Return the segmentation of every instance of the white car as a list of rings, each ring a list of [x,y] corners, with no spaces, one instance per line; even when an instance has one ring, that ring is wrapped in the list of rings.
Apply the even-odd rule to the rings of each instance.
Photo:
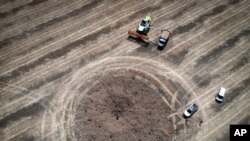
[[[146,34],[148,33],[150,28],[148,27],[150,27],[150,23],[148,21],[144,20],[142,20],[138,26],[137,31],[139,33],[144,35],[148,35]]]
[[[215,97],[215,101],[219,103],[221,103],[222,102],[225,95],[226,89],[222,87],[218,90],[218,91]]]
[[[198,110],[198,105],[195,103],[193,103],[193,104],[186,108],[183,115],[185,118],[189,118],[190,117]]]

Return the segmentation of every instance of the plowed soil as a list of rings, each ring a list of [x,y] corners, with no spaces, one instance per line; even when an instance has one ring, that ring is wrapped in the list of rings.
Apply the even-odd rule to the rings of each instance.
[[[69,0],[0,0],[0,141],[34,141],[76,141],[182,141],[204,141],[229,140],[229,124],[246,124],[250,122],[250,68],[249,64],[250,6],[250,0],[192,0],[186,1],[164,0]],[[147,15],[153,16],[152,27],[149,33],[150,43],[148,47],[128,39],[127,30],[136,30],[139,22]],[[161,34],[161,29],[169,29],[172,33],[165,50],[160,51],[156,49],[157,41]],[[189,119],[183,118],[183,110],[194,102],[199,105],[199,110]],[[226,87],[226,95],[221,105],[215,102],[216,91],[221,87]]]

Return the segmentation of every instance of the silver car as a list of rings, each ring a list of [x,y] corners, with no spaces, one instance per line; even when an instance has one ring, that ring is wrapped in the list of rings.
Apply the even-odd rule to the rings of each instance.
[[[185,110],[183,115],[185,118],[189,118],[190,117],[198,110],[198,105],[195,103],[191,104],[193,105],[188,106]]]

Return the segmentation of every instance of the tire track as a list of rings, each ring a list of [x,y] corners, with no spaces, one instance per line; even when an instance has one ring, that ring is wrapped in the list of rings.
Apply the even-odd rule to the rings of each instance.
[[[197,53],[195,51],[199,50],[202,45],[203,46],[209,43],[210,41],[211,40],[208,40],[202,44],[194,50],[191,52],[192,53],[193,52],[195,52],[195,55],[196,54],[202,54],[198,52],[199,53]],[[188,60],[187,64],[185,61],[186,66],[185,64],[181,69],[185,69],[186,71],[184,72],[188,72],[187,67],[189,65],[193,62],[195,61],[195,59],[191,59],[193,60],[191,61]],[[211,41],[213,41],[215,39],[217,39],[216,36],[214,36]],[[223,32],[223,36],[225,36],[224,32],[225,33],[227,32],[223,31],[222,34]],[[181,73],[182,76],[184,73]],[[233,26],[238,27],[236,25]],[[189,66],[190,69],[189,70],[192,68],[190,67]],[[193,74],[194,73],[190,74],[193,75]],[[202,51],[201,49],[200,51]]]
[[[240,104],[236,105],[230,105],[232,106],[226,108],[229,109],[230,107],[232,109],[223,111],[220,115],[215,116],[205,123],[206,124],[211,123],[214,118],[218,119],[216,120],[221,119],[221,120],[223,119],[227,119],[226,121],[220,122],[221,124],[215,128],[211,127],[207,127],[206,129],[210,129],[213,128],[213,130],[206,130],[210,132],[206,132],[206,136],[203,136],[202,139],[206,138],[209,135],[213,132],[217,131],[218,129],[219,128],[220,128],[226,124],[233,118],[234,118],[240,114],[238,113],[242,113],[244,111],[241,109],[246,109],[250,106],[247,103],[249,102],[249,98],[248,100],[244,100],[247,102],[241,102]],[[224,115],[224,118],[219,118],[215,118],[222,115],[223,117]],[[242,100],[244,97],[245,96],[242,96]],[[210,126],[214,124],[209,124]],[[233,106],[235,108],[232,108],[231,107]],[[232,110],[233,109],[234,109],[236,110]],[[240,109],[242,110],[239,110]]]
[[[185,56],[186,55],[191,53],[194,52],[200,48],[195,49],[191,52],[189,48],[190,48],[191,45],[187,45],[189,46],[183,46],[187,49],[183,50],[185,49],[181,48],[180,49],[183,49],[179,51],[179,49],[179,48],[178,48],[176,53],[174,55],[173,52],[172,50],[177,48],[172,48],[167,51],[169,52],[168,55],[171,54],[169,53],[173,54],[171,57],[167,57],[172,60],[173,60],[177,58],[178,57],[181,59],[177,59],[176,64],[179,65],[181,63]],[[220,26],[217,24],[220,23],[227,21],[225,20],[229,20],[229,18],[226,19],[224,19],[214,25],[210,26],[209,28],[209,30],[205,30],[204,31],[204,32],[203,31],[201,35],[200,33],[198,37],[201,36],[203,33],[209,32],[210,29],[211,30],[210,34],[216,31],[213,29]],[[211,11],[210,13],[207,13],[202,16],[198,17],[197,19],[205,19],[207,18],[206,15],[210,15]],[[202,21],[204,22],[202,24],[206,23],[207,21],[200,20]],[[196,45],[198,43],[192,43],[192,45]],[[225,10],[224,13],[219,13],[221,14],[225,14]],[[177,28],[175,29],[177,29],[181,27],[183,26],[181,26]],[[184,57],[182,56],[179,55],[184,55]],[[216,16],[216,18],[220,18],[218,17]],[[189,23],[185,25],[191,24]],[[180,46],[179,44],[178,47]],[[214,9],[216,9],[215,7]],[[231,8],[230,10],[232,10]],[[200,21],[198,20],[196,20],[198,21]],[[174,62],[173,63],[174,65]]]
[[[216,104],[211,105],[211,107],[216,113],[223,110],[226,107],[231,103],[228,103],[238,99],[238,97],[242,96],[242,94],[248,91],[249,91],[250,85],[249,86],[250,82],[250,76],[249,76],[245,79],[244,79],[240,82],[234,87],[230,87],[229,91],[226,94],[225,98],[221,104],[220,105],[216,105]]]
[[[10,10],[11,11],[1,12],[0,15],[0,19],[6,18],[6,17],[17,14],[17,13],[27,7],[30,7],[38,5],[47,1],[49,0],[34,0],[36,1],[32,1],[30,2],[25,4],[18,7],[16,7]]]
[[[171,51],[171,54],[173,49],[179,49],[177,47],[181,46],[182,44],[186,42],[186,39],[185,41],[179,44],[174,48],[172,48],[166,51],[169,52],[168,54],[170,54]],[[195,37],[200,37],[200,32],[199,35],[193,36],[194,37],[187,39],[189,40],[194,38]],[[164,55],[162,52],[161,54],[157,54],[157,56],[164,56]],[[206,33],[204,32],[206,31],[202,32],[202,33]],[[215,24],[218,25],[218,23]],[[212,28],[214,26],[213,24]],[[152,58],[152,57],[153,56],[149,57]],[[153,58],[155,57],[154,55]],[[180,49],[182,49],[181,47]],[[171,42],[170,43],[171,45]],[[191,46],[190,45],[190,47],[191,47]],[[185,55],[185,52],[184,53]]]
[[[87,75],[89,76],[89,74],[84,74]],[[107,68],[110,69],[110,68],[111,67]],[[85,78],[84,76],[83,78]],[[86,82],[85,80],[84,82]],[[95,75],[95,74],[94,73],[94,75]],[[74,79],[74,81],[75,81],[75,80]]]
[[[197,2],[195,1],[191,3],[186,6],[183,7],[182,10],[175,14],[170,17],[170,19],[174,20],[182,16],[187,12],[189,11],[187,10],[191,10],[190,9],[195,7],[196,5],[197,7]]]
[[[25,27],[27,25],[33,25],[36,23],[38,23],[37,20],[42,18],[45,14],[48,18],[49,17],[55,13],[62,10],[60,7],[61,7],[64,5],[70,6],[68,2],[64,0],[59,3],[57,2],[59,1],[50,1],[42,4],[35,7],[32,7],[28,9],[26,9],[20,13],[20,12],[16,15],[12,17],[6,18],[2,21],[1,25],[7,25],[11,24],[12,25],[16,25],[12,28],[0,28],[1,34],[4,35],[2,34],[6,35],[5,38],[12,32],[12,34],[15,34],[14,30],[19,29],[24,29],[21,27]],[[71,1],[70,5],[75,5],[76,1],[75,3],[76,0],[73,1],[75,2]],[[55,8],[60,8],[60,10],[58,9]],[[0,38],[4,38],[2,37],[0,36]],[[62,9],[65,10],[65,8]]]
[[[27,91],[35,90],[38,89],[43,86],[47,84],[57,80],[60,79],[66,75],[68,75],[72,72],[72,68],[71,67],[65,70],[66,71],[61,71],[54,73],[53,73],[45,78],[45,80],[40,80],[34,83],[33,81],[32,85],[27,88]],[[86,57],[85,59],[80,61],[81,66],[82,65],[85,65],[86,61],[87,61],[96,57],[96,55],[94,54],[92,55],[90,54],[87,59]],[[25,91],[24,92],[18,93],[18,95],[10,98],[13,100],[19,98],[23,96],[28,93]],[[100,52],[99,51],[98,56],[100,56],[100,57],[108,52],[109,52],[109,50],[105,50]],[[112,49],[113,49],[117,47],[117,45],[116,45],[111,48]]]
[[[21,129],[16,129],[13,131],[11,132],[13,133],[9,133],[5,136],[7,136],[3,141],[15,140],[28,139],[32,139],[36,137],[35,134],[33,137],[32,132],[34,135],[34,129],[35,131],[37,127],[38,129],[39,124],[40,124],[38,120],[40,119],[34,119],[33,117],[33,119],[28,122],[30,123],[24,123],[24,125],[21,125],[17,127]],[[29,135],[30,134],[32,135]]]
[[[39,80],[39,81],[34,82],[29,86],[25,89],[19,92],[13,96],[8,95],[8,93],[4,94],[4,92],[1,97],[3,98],[1,99],[6,99],[3,97],[8,97],[8,101],[13,101],[26,95],[31,91],[36,90],[49,83],[56,81],[60,79],[66,75],[67,75],[73,70],[70,68],[63,71],[60,71],[56,73],[50,75],[44,78]],[[7,100],[2,103],[8,104]],[[4,87],[6,86],[2,86],[0,87]]]
[[[246,65],[250,63],[249,62],[250,55],[248,50],[246,53],[241,56],[244,56],[240,58],[235,65],[230,68],[230,72],[234,72],[240,69]]]
[[[100,20],[101,19],[104,17],[99,14],[99,12],[107,11],[104,10],[105,5],[100,4],[95,7],[96,9],[94,12],[93,8],[85,12],[85,15],[83,15],[84,13],[75,13],[76,15],[72,17],[68,17],[67,19],[63,19],[63,17],[65,17],[75,11],[75,12],[78,10],[84,10],[84,7],[82,6],[77,6],[80,7],[76,9],[65,14],[66,15],[61,15],[58,17],[50,17],[52,18],[44,23],[38,23],[40,24],[30,29],[23,32],[28,32],[32,30],[37,28],[37,26],[49,24],[54,21],[56,23],[52,23],[52,25],[45,26],[47,27],[45,28],[44,26],[44,29],[40,31],[40,34],[34,33],[33,34],[32,39],[33,37],[33,41],[28,35],[26,39],[25,37],[21,43],[17,42],[13,43],[10,47],[3,50],[5,53],[6,51],[5,56],[8,56],[9,52],[14,52],[8,48],[18,46],[20,48],[28,44],[28,45],[33,44],[36,42],[49,35],[53,36],[57,34],[58,37],[62,36],[69,32],[78,32],[78,29],[82,30],[82,29],[86,27],[83,27],[89,25],[94,24],[93,21],[96,16],[98,16]],[[60,23],[61,25],[59,26],[55,26],[59,24]],[[17,49],[14,49],[14,51],[17,51]],[[89,28],[88,26],[85,30]],[[106,19],[106,18],[107,17],[103,18]],[[53,37],[55,38],[57,36]]]
[[[219,80],[217,79],[221,77],[221,76],[231,74],[232,72],[225,70],[227,69],[221,70],[223,71],[219,73],[217,71],[223,68],[226,68],[224,67],[233,61],[237,59],[237,57],[238,57],[244,53],[246,51],[241,51],[237,56],[231,57],[233,58],[228,60],[230,61],[228,61],[222,65],[221,65],[212,71],[210,71],[208,76],[210,75],[211,78]],[[211,82],[213,80],[208,80],[202,79],[198,81],[197,84],[201,83],[205,83],[202,81],[207,81]],[[204,77],[206,76],[205,74]],[[197,85],[196,87],[198,88]],[[215,73],[216,71],[217,73]],[[195,88],[195,85],[194,86]]]
[[[210,100],[211,96],[215,96],[213,95],[209,95],[209,96],[204,99],[203,97],[202,99],[202,95],[201,97],[200,95],[198,99],[191,100],[193,101],[188,103],[190,104],[193,103],[195,101],[201,101],[197,104],[201,103],[207,103],[205,105],[203,104],[203,106],[199,109],[203,109],[213,102],[214,102],[214,98],[212,101]],[[207,90],[206,93],[207,93],[212,90],[210,88],[208,92]],[[229,81],[223,80],[228,83],[231,81]],[[239,82],[234,83],[236,84]],[[240,77],[236,78],[239,79],[239,78]],[[204,119],[205,121],[207,120],[205,119]],[[225,78],[228,79],[230,78]],[[201,99],[203,100],[198,100]],[[234,75],[236,75],[235,73]],[[206,109],[205,111],[207,111]],[[229,85],[228,86],[229,88]]]
[[[237,4],[241,1],[238,0],[237,1],[231,2],[227,3],[229,4],[220,5],[212,9],[213,10],[209,13],[207,13],[199,17],[192,22],[189,23],[185,25],[179,27],[174,30],[173,31],[172,35],[173,37],[177,34],[182,34],[188,32],[196,27],[201,25],[210,17],[211,17],[215,16],[225,11],[229,6]]]
[[[202,99],[205,95],[206,94],[211,91],[212,88],[209,88],[208,92],[207,90],[206,93],[202,92],[199,92],[195,91],[198,93],[205,93],[199,96],[197,97],[199,98],[196,98],[190,102],[188,103],[190,104],[195,101],[201,101],[197,99]],[[220,84],[221,83],[228,82],[226,80],[230,78],[230,80],[232,76],[229,76],[223,79],[225,81],[222,82],[218,81],[218,82],[214,82],[217,83],[219,82]],[[211,94],[209,97],[205,97],[207,98],[211,97]],[[202,108],[206,106],[204,104]],[[236,73],[233,74],[236,75]],[[213,89],[215,88],[214,86]],[[243,72],[244,72],[244,71],[243,70]],[[239,76],[239,78],[240,78],[240,77]],[[203,101],[203,103],[204,103],[204,102]]]
[[[10,113],[9,115],[5,116],[2,117],[0,121],[0,128],[6,128],[7,126],[8,125],[13,122],[17,121],[24,117],[31,117],[38,114],[43,112],[45,110],[42,104],[40,103],[44,103],[44,105],[47,105],[50,101],[52,97],[51,96],[50,94],[49,96],[45,97],[44,98],[40,100],[35,103],[33,103],[30,105],[14,112],[15,113]]]
[[[28,43],[27,47],[28,47],[32,46],[30,45],[37,46],[38,43],[39,45],[39,42],[37,42],[45,37],[47,37],[47,34],[53,34],[57,33],[59,35],[57,35],[52,37],[51,35],[51,37],[55,39],[55,41],[57,37],[58,38],[63,34],[70,32],[73,32],[71,31],[64,31],[62,30],[67,29],[65,28],[60,28],[60,30],[55,32],[48,33],[47,32],[45,36],[38,37],[38,40],[32,41],[31,42],[33,43]],[[12,59],[13,57],[13,59],[17,56],[14,54],[20,50],[24,50],[25,48],[23,45],[22,48],[16,48],[8,51],[7,49],[3,54],[1,58],[7,62],[9,62],[12,60],[6,60],[10,58]],[[87,16],[85,21],[89,24],[90,18],[95,17],[93,16],[98,14],[97,13],[102,12],[103,12],[103,10],[104,9],[100,6],[99,5],[98,9],[102,10],[102,11],[99,11],[96,13],[92,15]],[[74,29],[74,31],[78,29],[74,28],[76,26],[75,24],[83,25],[83,24],[79,24],[83,21],[79,20],[75,22],[74,23],[74,24],[69,24],[71,25],[67,27],[70,27]],[[62,31],[63,31],[63,32],[62,33],[58,33],[60,31]],[[117,6],[118,5],[113,5],[112,7],[113,9],[113,6]],[[85,22],[84,25],[86,25],[87,27],[87,25]],[[54,44],[52,43],[53,44],[48,44],[50,45]],[[95,10],[96,12],[97,10],[97,9]],[[107,8],[106,12],[108,10]],[[102,9],[100,9],[101,7]],[[19,47],[21,47],[20,45]],[[34,43],[35,42],[37,43]]]
[[[209,70],[205,68],[209,68],[214,67],[216,68],[221,66],[220,62],[227,62],[229,59],[231,63],[231,58],[237,59],[235,55],[234,56],[231,54],[239,54],[237,53],[241,54],[239,55],[246,54],[244,53],[250,51],[246,49],[246,47],[247,46],[241,46],[244,47],[245,47],[245,51],[244,48],[241,48],[240,44],[239,44],[236,49],[232,51],[227,53],[227,57],[226,55],[222,56],[223,57],[222,60],[213,61],[213,63],[209,63],[207,66],[202,68],[203,69],[197,70],[196,70],[194,74],[190,76],[195,84],[200,87],[207,87],[210,83],[212,80],[217,78],[224,73],[224,71],[227,71],[227,69],[224,69],[222,73],[221,71],[220,73],[211,75],[210,72],[212,71],[207,71]],[[228,71],[228,73],[233,73],[230,71]],[[237,57],[241,57],[239,56],[237,55]]]
[[[35,33],[43,30],[47,27],[58,24],[59,23],[70,18],[80,14],[80,13],[84,13],[93,8],[97,6],[101,1],[102,0],[95,0],[91,2],[85,5],[84,5],[77,9],[64,15],[53,19],[44,23],[40,24],[33,28],[29,30],[23,31],[23,32],[18,34],[4,39],[0,41],[0,50],[4,49],[4,45],[5,46],[12,44],[15,41],[24,39],[31,35]]]
[[[75,54],[72,50],[70,53],[73,53],[69,55],[76,55]],[[45,65],[42,65],[36,68],[37,69],[44,66]],[[55,64],[55,62],[53,63],[48,63],[50,65],[51,64]],[[24,80],[27,78],[25,77],[26,78],[22,80]],[[28,74],[24,75],[27,76],[27,75]],[[67,129],[67,130],[71,130],[69,129]],[[224,53],[223,56],[225,55]],[[54,133],[53,136],[55,135]],[[117,47],[116,49],[118,49]],[[47,63],[45,64],[47,65]],[[84,64],[86,64],[85,62]],[[231,52],[231,51],[230,50],[230,52]],[[76,58],[75,56],[73,58],[75,57]],[[83,58],[84,58],[84,57],[83,56]],[[58,58],[58,60],[59,60],[59,59]],[[92,60],[92,59],[91,58],[91,60]],[[64,65],[65,65],[65,64],[64,63]],[[145,67],[146,69],[146,66]],[[237,71],[238,73],[238,70]],[[36,71],[36,73],[37,73],[37,72]],[[157,73],[158,73],[158,72],[157,71]],[[33,72],[33,74],[34,74],[34,73]],[[53,81],[52,80],[52,82],[53,82]],[[67,114],[67,113],[66,112],[66,114]],[[66,129],[65,129],[65,130],[66,130]]]
[[[215,104],[211,102],[216,102],[215,101],[214,96],[216,95],[210,95],[206,98],[208,99],[201,99],[201,102],[205,103],[201,108],[201,109],[205,109],[205,107],[208,114],[215,113],[213,112],[217,110],[215,109],[208,109],[211,108],[216,108],[211,104]],[[235,77],[239,80],[235,80],[237,81],[234,83],[227,82],[228,84],[229,89],[227,90],[231,90],[231,88],[235,88],[233,87],[237,86],[237,84],[242,82],[243,81],[238,78],[237,77],[235,74],[234,77]],[[237,104],[236,100],[232,100],[231,102],[235,104],[236,102]],[[225,111],[226,108],[227,110],[227,107],[223,107],[225,108],[221,111]],[[246,93],[244,93],[242,97],[244,97]],[[230,78],[227,79],[230,79],[233,77],[231,75]],[[232,105],[234,104],[228,104],[228,106]],[[238,99],[241,99],[239,96]],[[240,70],[242,71],[245,69]],[[243,76],[242,73],[241,76]],[[213,91],[216,92],[216,90]],[[208,102],[209,100],[210,102]]]
[[[241,21],[241,22],[236,24],[233,26],[231,26],[231,29],[234,29],[230,31],[231,30],[227,29],[222,32],[220,32],[219,37],[219,38],[216,36],[211,36],[214,37],[209,40],[206,40],[205,42],[200,45],[195,49],[191,51],[189,51],[189,54],[194,56],[198,54],[202,54],[202,53],[204,49],[200,47],[205,47],[203,46],[208,45],[210,46],[214,44],[215,44],[214,46],[216,47],[217,42],[216,44],[214,43],[211,44],[210,42],[212,42],[213,40],[213,42],[218,39],[222,40],[224,38],[220,38],[223,36],[221,35],[226,36],[224,35],[232,32],[233,31],[238,29],[234,27],[240,26],[238,25],[243,26],[239,24],[241,24],[247,21],[249,19],[245,19],[247,20]],[[194,62],[196,58],[194,59],[190,60],[192,61],[189,60],[182,63],[186,63],[185,64],[182,68],[183,69],[187,67],[189,65]],[[217,28],[216,26],[213,26],[213,28],[209,29],[213,31],[214,28]],[[200,50],[200,52],[197,52],[197,50]],[[222,27],[226,27],[225,25]],[[216,25],[220,26],[217,24],[216,24]]]
[[[79,31],[75,33],[76,34],[77,33],[77,35]],[[63,39],[58,40],[61,41]],[[27,57],[26,55],[25,58]],[[50,45],[52,45],[51,43]],[[106,20],[106,19],[105,18],[105,20]],[[84,28],[84,30],[85,30],[85,29]],[[93,28],[93,30],[94,30],[94,29]],[[72,35],[73,37],[73,34]],[[70,36],[71,36],[71,35],[70,34]],[[68,35],[68,37],[69,37],[69,36]],[[78,36],[78,38],[79,38],[79,37]],[[53,42],[53,44],[54,44],[54,43]]]
[[[215,92],[219,85],[220,86],[220,85],[225,85],[229,87],[233,87],[229,85],[232,85],[232,83],[231,83],[232,81],[229,81],[229,80],[232,80],[232,79],[234,80],[236,83],[239,83],[240,81],[238,81],[237,79],[240,79],[241,77],[239,77],[237,78],[237,76],[247,75],[245,74],[247,72],[244,69],[246,69],[248,67],[246,66],[237,71],[237,73],[234,73],[234,74],[227,76],[225,78],[223,78],[223,81],[219,81],[215,83],[214,85],[216,85],[216,86],[212,86],[210,88],[208,88],[208,90],[206,90],[206,92],[202,92],[203,94],[199,96],[197,99],[195,99],[189,102],[189,104],[195,101],[201,101],[202,103],[206,103],[206,100],[212,97],[211,96],[214,97],[214,95],[208,95],[207,97],[206,94],[210,93],[211,91],[214,91]],[[203,104],[203,106],[201,107],[202,109],[205,108],[207,105],[211,103],[208,103],[204,105],[204,104]],[[233,77],[236,77],[236,78],[233,79]],[[197,92],[197,93],[201,93],[201,92]],[[227,84],[230,83],[230,84]],[[239,72],[241,72],[239,73]],[[206,96],[206,97],[205,97]]]
[[[232,38],[228,39],[224,42],[225,43],[215,48],[211,51],[209,52],[205,55],[200,57],[197,61],[195,67],[197,68],[201,68],[205,64],[209,63],[214,59],[218,59],[221,55],[224,52],[229,51],[233,48],[236,47],[236,43],[240,41],[240,39],[246,36],[249,36],[250,32],[250,29],[248,28],[239,32],[237,35]]]
[[[4,4],[4,6],[10,3],[11,2],[16,1],[14,0],[3,0],[1,1],[0,2],[0,11],[4,11],[3,10],[2,8]]]
[[[185,69],[185,72],[184,72],[179,75],[182,75],[187,72],[189,71],[187,70]],[[197,74],[199,72],[195,73],[192,73],[191,76],[193,76]],[[186,68],[186,66],[182,67],[184,68]],[[245,53],[243,52],[245,51],[241,52],[241,53]],[[229,62],[231,62],[230,60]],[[205,69],[204,67],[203,69]],[[188,70],[190,71],[192,70]],[[228,53],[229,53],[229,52],[228,51]],[[226,54],[227,54],[227,53],[226,52]],[[202,70],[202,69],[201,68],[201,70]],[[199,69],[199,71],[200,71],[200,70]]]
[[[37,49],[41,46],[45,45],[46,44],[55,40],[53,37],[50,37],[46,38],[47,39],[41,41],[36,44],[31,46],[28,48],[21,51],[16,54],[17,57],[20,56],[24,55]]]
[[[59,58],[62,56],[64,56],[72,50],[80,47],[80,45],[85,45],[86,43],[86,41],[94,41],[105,33],[106,34],[110,33],[113,28],[115,29],[119,29],[120,28],[128,23],[127,19],[134,19],[139,16],[146,12],[145,11],[149,10],[149,8],[143,8],[143,9],[137,12],[136,12],[132,15],[131,15],[122,22],[124,24],[116,23],[114,26],[110,27],[110,26],[102,28],[101,30],[98,30],[95,32],[80,39],[65,46],[49,53],[28,64],[23,66],[19,67],[10,73],[10,75],[6,76],[7,75],[0,77],[0,81],[7,83],[8,82],[12,79],[17,77],[26,72],[28,72],[32,69],[36,68],[38,66],[43,64],[47,62],[46,60],[50,59],[50,60]],[[151,10],[155,10],[160,9],[158,8],[163,6],[161,5],[157,6],[159,7],[155,7],[151,8]]]

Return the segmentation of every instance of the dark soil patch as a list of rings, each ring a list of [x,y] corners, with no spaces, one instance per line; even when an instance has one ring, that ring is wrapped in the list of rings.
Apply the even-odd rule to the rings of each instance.
[[[235,72],[243,67],[249,63],[250,54],[250,50],[248,50],[247,49],[246,54],[242,55],[238,61],[234,64],[235,65],[231,67],[230,72]]]
[[[237,124],[249,125],[250,123],[250,115],[246,115],[248,116],[243,117]]]
[[[226,8],[229,6],[227,5],[220,5],[214,8],[208,13],[202,15],[196,19],[195,20],[196,23],[204,23],[207,19],[208,21],[208,18],[215,16],[221,13],[226,10]]]
[[[200,16],[193,21],[185,25],[177,27],[177,28],[173,30],[173,32],[172,36],[177,36],[175,35],[182,34],[188,32],[198,26],[201,25],[210,18],[215,16],[225,11],[230,5],[234,5],[239,3],[241,1],[237,0],[232,0],[234,1],[229,1],[229,3],[225,5],[219,5],[217,6],[207,13],[204,14]],[[178,17],[178,14],[177,15]]]
[[[28,135],[24,133],[24,134],[19,135],[11,140],[15,141],[35,141],[36,139],[34,136]]]
[[[35,6],[47,1],[49,0],[33,0],[29,3],[25,4],[18,7],[16,7],[12,9],[9,11],[0,13],[0,19],[5,18],[8,16],[13,15],[24,9],[25,7],[30,6]]]
[[[209,86],[210,83],[213,78],[210,74],[206,74],[202,76],[197,75],[193,76],[192,79],[199,87],[205,87]]]
[[[177,94],[177,98],[182,104],[186,104],[189,100],[190,95],[183,87],[180,83],[176,82],[174,82],[174,84],[176,87],[178,91]]]
[[[48,104],[51,99],[51,95],[50,95],[48,96],[47,96],[37,102],[33,104],[18,110],[16,112],[12,113],[11,113],[8,115],[2,117],[0,121],[0,128],[6,128],[8,124],[10,124],[12,122],[17,121],[25,117],[29,117],[36,116],[45,110],[45,109],[44,105],[48,105]]]
[[[51,37],[50,37],[46,39],[37,43],[37,44],[31,46],[22,51],[18,52],[17,56],[23,55],[29,53],[30,53],[34,50],[35,50],[40,47],[46,44],[46,43],[54,41],[55,40]]]
[[[227,40],[221,45],[215,48],[214,49],[203,56],[200,57],[197,61],[195,67],[198,68],[208,64],[209,63],[213,62],[214,61],[220,57],[224,53],[231,50],[232,49],[237,46],[237,44],[240,40],[242,37],[249,36],[250,32],[250,29],[246,29],[244,30],[243,30],[233,37]]]
[[[32,91],[33,91],[42,87],[43,86],[45,86],[47,84],[57,80],[63,77],[71,72],[73,70],[70,68],[64,71],[58,72],[49,76],[46,78],[43,79],[45,80],[42,80],[35,82],[25,90],[21,91],[20,93],[15,95],[15,96],[11,97],[10,96],[8,100],[11,101],[15,100],[31,92]]]
[[[183,49],[185,50],[177,51],[179,52],[169,54],[168,58],[167,56],[167,61],[169,61],[173,64],[180,65],[178,64],[182,64],[181,63],[185,58],[185,57],[188,53],[188,49]]]
[[[98,140],[140,140],[145,141],[160,140],[164,141],[171,140],[173,136],[159,129],[164,128],[167,130],[173,130],[172,122],[167,117],[171,112],[168,107],[160,97],[159,92],[154,90],[149,87],[143,82],[134,78],[133,76],[109,76],[111,77],[106,77],[101,80],[100,83],[95,86],[88,92],[88,96],[82,99],[81,103],[78,107],[77,112],[75,118],[76,123],[76,127],[75,132],[78,140],[89,140],[93,139]]]
[[[0,0],[0,5],[3,5],[9,2],[14,2],[16,0]]]
[[[10,44],[14,41],[23,39],[33,34],[34,33],[42,30],[49,26],[51,26],[70,18],[78,15],[81,13],[87,12],[89,10],[93,8],[99,3],[102,1],[100,0],[94,0],[88,4],[84,5],[78,9],[75,10],[69,13],[59,17],[53,19],[45,23],[43,23],[29,30],[25,31],[21,33],[5,39],[1,41],[0,42],[0,49]],[[72,44],[76,44],[80,41],[81,43],[82,41],[86,42],[88,41],[97,39],[102,34],[111,32],[112,29],[116,29],[128,24],[129,23],[133,20],[134,20],[145,15],[145,13],[150,13],[159,9],[160,8],[164,7],[165,4],[164,1],[158,5],[150,7],[147,7],[139,11],[138,11],[117,23],[112,26],[106,27],[78,41],[71,43]]]
[[[174,36],[188,32],[192,29],[196,27],[197,26],[196,23],[190,22],[192,23],[189,23],[185,25],[179,26],[175,29],[173,31],[172,37],[174,37]]]
[[[174,36],[188,32],[198,26],[203,24],[205,21],[211,17],[215,16],[221,13],[225,10],[227,6],[225,5],[220,5],[216,7],[209,12],[202,15],[195,19],[194,21],[182,26],[180,26],[173,30],[173,32],[172,36]]]
[[[13,25],[13,23],[5,23],[1,25],[0,28],[0,32],[2,32],[2,30],[9,27]]]
[[[111,32],[113,30],[111,29],[116,29],[120,28],[125,25],[126,25],[132,21],[130,20],[135,20],[136,18],[141,17],[146,13],[144,12],[150,10],[148,11],[160,10],[158,9],[164,6],[164,4],[160,3],[159,6],[152,7],[141,9],[143,10],[138,11],[132,15],[127,18],[124,19],[120,22],[116,23],[112,26],[109,26],[101,29],[76,41],[69,44],[63,47],[49,53],[26,65],[21,66],[14,70],[8,74],[0,77],[0,81],[7,83],[8,82],[12,79],[13,79],[25,73],[30,71],[30,70],[35,68],[38,66],[43,64],[47,62],[47,60],[50,60],[59,58],[65,55],[71,51],[87,43],[87,42],[96,40],[96,39],[104,34],[107,34]]]
[[[229,4],[232,5],[237,4],[241,2],[241,0],[229,0]]]
[[[79,8],[62,16],[58,17],[55,18],[51,20],[44,23],[42,23],[33,28],[29,30],[23,31],[23,32],[13,36],[7,38],[1,41],[0,42],[0,49],[4,47],[5,46],[9,45],[13,42],[17,40],[20,40],[28,37],[37,32],[45,29],[46,27],[51,26],[68,19],[78,15],[82,13],[86,12],[91,9],[93,8],[101,2],[101,0],[95,0],[91,2],[87,4],[86,4]],[[41,0],[40,0],[38,1],[43,1]],[[35,5],[33,4],[32,4],[30,5]]]
[[[144,46],[142,45],[138,47],[138,49],[137,47],[135,51],[138,52],[143,52],[147,53],[151,51],[152,49],[152,48],[148,46]]]
[[[115,44],[110,47],[109,49],[100,51],[101,52],[96,52],[92,54],[89,53],[87,57],[84,57],[84,59],[80,59],[80,61],[78,65],[78,67],[82,67],[87,64],[91,62],[91,60],[96,60],[94,59],[100,58],[111,50],[113,50],[119,46],[121,42],[119,42]]]
[[[220,135],[222,136],[218,138],[217,137],[216,141],[229,141],[230,140],[229,129],[228,130],[226,133]]]
[[[178,124],[176,127],[176,132],[177,130],[176,134],[179,134],[179,131],[184,129],[184,124]]]
[[[35,6],[47,1],[49,0],[32,0],[31,2],[26,5],[29,6]]]
[[[191,9],[197,5],[197,2],[192,2],[192,3],[185,6],[179,11],[177,13],[170,17],[170,19],[174,20],[180,17],[186,13],[187,11]]]

